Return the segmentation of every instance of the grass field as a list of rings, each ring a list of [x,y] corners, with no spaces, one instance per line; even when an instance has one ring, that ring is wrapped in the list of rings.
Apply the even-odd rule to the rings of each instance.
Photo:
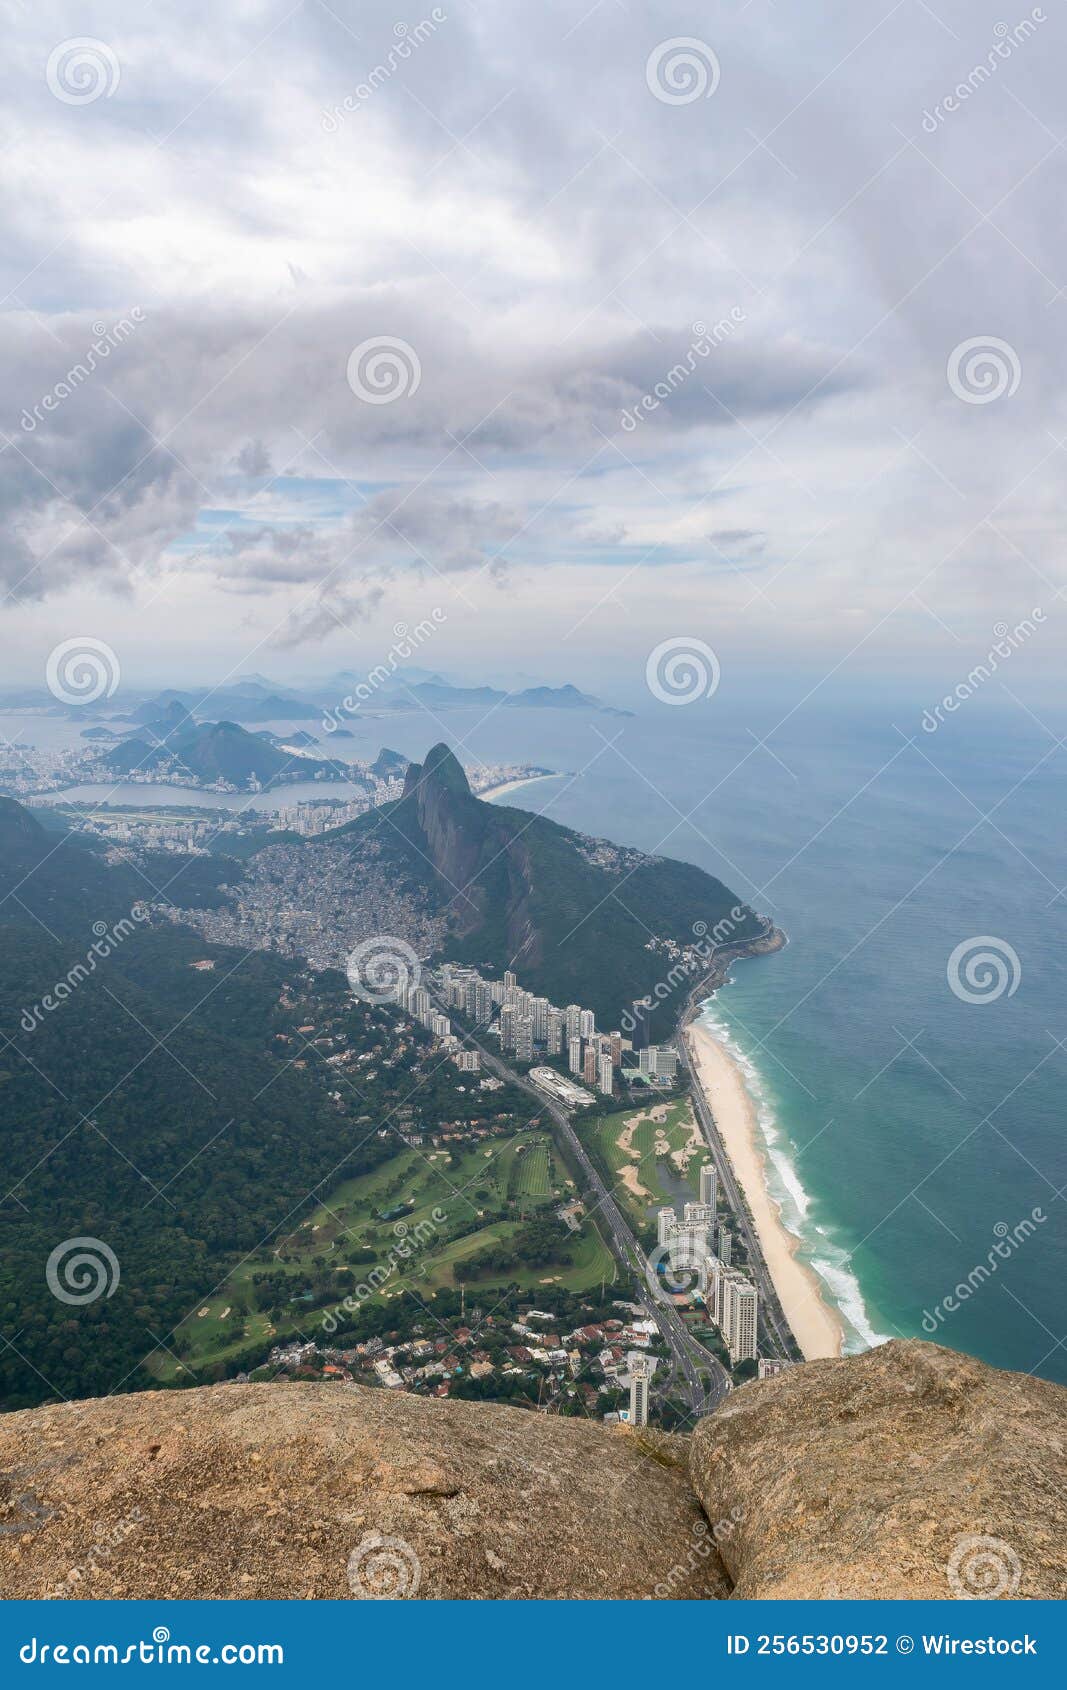
[[[585,1119],[578,1128],[583,1138],[594,1140],[602,1159],[617,1181],[613,1195],[634,1220],[640,1223],[651,1219],[659,1207],[698,1196],[700,1166],[710,1158],[696,1126],[689,1098],[681,1098],[667,1104],[649,1102],[641,1106]]]
[[[420,1296],[455,1286],[454,1266],[491,1244],[509,1241],[524,1221],[573,1195],[573,1186],[548,1134],[524,1133],[511,1138],[447,1150],[405,1148],[374,1172],[341,1183],[294,1231],[237,1267],[220,1291],[190,1313],[180,1331],[190,1347],[184,1363],[190,1374],[243,1353],[251,1344],[262,1344],[264,1355],[276,1339],[320,1332],[324,1307],[339,1304],[354,1288],[339,1281],[336,1296],[325,1306],[302,1289],[311,1275],[320,1289],[337,1270],[349,1268],[358,1286],[371,1286],[371,1294],[358,1301],[388,1301],[410,1288]],[[571,1252],[572,1260],[535,1267],[517,1264],[467,1284],[481,1293],[514,1281],[529,1290],[548,1282],[576,1292],[613,1282],[617,1265],[594,1222],[586,1222],[578,1233],[566,1233],[560,1222],[560,1244]],[[266,1273],[293,1280],[293,1296],[278,1299],[272,1313],[257,1306],[263,1294],[253,1277]],[[181,1361],[168,1349],[159,1349],[149,1366],[164,1383],[180,1377]],[[352,1252],[365,1252],[367,1261],[349,1262]]]

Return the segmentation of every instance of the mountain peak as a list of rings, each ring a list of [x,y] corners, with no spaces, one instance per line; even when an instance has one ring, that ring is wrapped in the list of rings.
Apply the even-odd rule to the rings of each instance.
[[[43,829],[34,815],[14,799],[0,796],[0,848],[9,851],[18,851],[40,842],[43,837]]]
[[[455,755],[445,743],[439,742],[430,749],[422,765],[412,764],[408,770],[405,783],[405,795],[424,784],[432,783],[450,792],[465,796],[471,796],[469,784],[464,770]]]

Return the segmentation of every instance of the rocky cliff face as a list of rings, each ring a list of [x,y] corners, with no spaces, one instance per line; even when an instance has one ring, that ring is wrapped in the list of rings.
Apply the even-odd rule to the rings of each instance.
[[[686,1440],[608,1432],[602,1426],[485,1404],[451,1403],[337,1385],[226,1385],[187,1392],[149,1393],[32,1410],[0,1419],[0,1597],[121,1598],[647,1598],[661,1592],[696,1600],[724,1594],[728,1587],[686,1475]],[[686,1573],[677,1591],[666,1584],[679,1564]]]
[[[927,1344],[904,1342],[855,1360],[815,1362],[737,1391],[689,1440],[537,1415],[492,1404],[442,1403],[386,1392],[327,1385],[234,1385],[105,1399],[31,1410],[0,1419],[0,1598],[596,1598],[1063,1597],[1067,1390],[1003,1373]]]
[[[735,1596],[770,1598],[1063,1598],[1067,1593],[1067,1465],[1067,1390],[1030,1377],[999,1372],[960,1354],[923,1342],[895,1342],[854,1359],[811,1363],[741,1389],[697,1429],[691,1441],[690,1477],[711,1521],[736,1511],[740,1524],[719,1543]]]
[[[462,767],[446,745],[433,746],[422,765],[410,765],[405,779],[404,800],[412,808],[428,857],[439,877],[442,893],[449,903],[452,920],[458,932],[468,932],[482,920],[486,902],[486,887],[480,883],[480,873],[487,860],[487,845],[492,845],[493,819],[490,808],[474,799]],[[505,848],[506,840],[502,838],[497,849]]]

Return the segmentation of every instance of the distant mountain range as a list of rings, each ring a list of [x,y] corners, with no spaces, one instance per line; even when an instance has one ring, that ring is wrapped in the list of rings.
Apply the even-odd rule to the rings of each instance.
[[[438,712],[444,709],[501,706],[505,708],[585,710],[616,716],[628,716],[631,712],[619,711],[568,683],[559,687],[537,686],[511,692],[489,686],[457,686],[436,675],[423,680],[397,677],[382,685],[373,699],[368,701],[370,710],[397,710],[414,711],[425,708]],[[347,672],[333,678],[341,694],[364,682],[366,677]]]
[[[177,717],[183,706],[172,700],[168,717],[145,728],[143,737],[137,734],[102,752],[99,759],[114,774],[127,775],[134,771],[163,773],[175,761],[177,776],[185,775],[206,785],[221,779],[243,791],[254,781],[265,787],[280,783],[286,778],[360,779],[359,774],[344,763],[286,752],[272,742],[273,738],[250,732],[233,721],[193,724],[188,716]],[[162,736],[154,730],[173,722]]]
[[[588,711],[619,717],[631,716],[568,683],[561,686],[536,685],[513,691],[486,685],[457,685],[438,674],[413,667],[401,670],[377,683],[373,666],[369,671],[348,670],[329,676],[314,686],[286,687],[259,676],[200,690],[167,688],[152,697],[145,697],[122,715],[116,715],[116,700],[92,706],[59,703],[43,689],[24,689],[0,694],[0,705],[9,708],[44,708],[90,719],[103,718],[116,727],[122,722],[150,727],[167,718],[176,706],[194,718],[226,719],[243,724],[319,720],[329,711],[337,711],[345,698],[370,685],[372,694],[358,693],[363,715],[397,711],[413,712],[423,708],[436,712],[459,708],[504,708]]]

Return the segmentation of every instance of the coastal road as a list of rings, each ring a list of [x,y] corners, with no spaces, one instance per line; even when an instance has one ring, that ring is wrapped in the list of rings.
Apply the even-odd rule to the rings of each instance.
[[[685,1026],[702,998],[707,996],[707,988],[702,988],[691,999],[677,1039],[681,1063],[689,1078],[690,1090],[698,1122],[714,1161],[738,1231],[745,1244],[748,1257],[748,1270],[759,1291],[761,1322],[765,1343],[784,1359],[799,1360],[800,1352],[781,1305],[741,1191],[690,1057],[684,1034]]]
[[[467,1047],[477,1050],[486,1068],[529,1094],[550,1119],[584,1177],[593,1200],[587,1204],[587,1215],[593,1213],[601,1220],[623,1270],[633,1275],[637,1296],[648,1306],[669,1351],[674,1372],[683,1380],[691,1411],[698,1417],[710,1413],[731,1389],[729,1375],[717,1358],[692,1336],[674,1305],[660,1292],[651,1295],[645,1255],[607,1186],[579,1140],[567,1111],[519,1073],[453,1020],[454,1029]]]

